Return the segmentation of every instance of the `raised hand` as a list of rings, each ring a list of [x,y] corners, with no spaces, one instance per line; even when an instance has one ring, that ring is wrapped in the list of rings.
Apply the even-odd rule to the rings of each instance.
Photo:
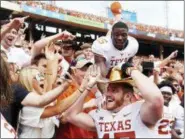
[[[176,57],[177,57],[178,53],[178,50],[177,50],[173,52],[169,55],[170,60],[171,59],[172,59]]]
[[[92,88],[97,82],[100,78],[101,76],[100,67],[96,65],[93,65],[89,67],[87,76],[88,80],[87,87],[88,87]]]
[[[54,53],[55,49],[54,44],[52,41],[48,43],[45,47],[45,54],[47,59],[49,60],[53,60],[57,58],[58,58],[56,54]]]
[[[13,28],[18,29],[20,28],[27,18],[29,18],[29,16],[25,16],[27,17],[17,18],[15,18],[11,20],[10,24]]]
[[[71,33],[67,31],[62,31],[64,32],[61,32],[59,37],[58,38],[58,39],[65,40],[72,40],[76,37],[75,36],[71,34]]]

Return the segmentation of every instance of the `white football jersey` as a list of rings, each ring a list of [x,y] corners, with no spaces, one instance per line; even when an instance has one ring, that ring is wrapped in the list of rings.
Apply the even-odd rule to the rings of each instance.
[[[175,114],[176,113],[175,119],[176,117],[175,126],[174,128],[176,129],[180,129],[180,130],[182,134],[179,135],[181,136],[179,137],[184,138],[184,108],[180,105],[178,105],[175,110],[176,110]]]
[[[138,41],[134,38],[130,36],[128,36],[128,43],[127,47],[123,50],[119,50],[115,48],[112,42],[111,36],[103,36],[94,41],[92,47],[92,51],[96,54],[98,54],[102,56],[106,59],[106,64],[108,68],[109,69],[119,64],[119,63],[123,63],[128,61],[131,57],[135,56],[138,50],[139,46]]]
[[[154,131],[148,128],[142,121],[140,115],[140,109],[144,101],[138,101],[136,102],[131,104],[123,108],[122,110],[115,114],[109,111],[102,109],[98,109],[90,111],[89,114],[93,119],[95,123],[96,129],[98,134],[98,138],[157,138]]]
[[[168,107],[164,106],[163,109],[163,115],[162,119],[158,121],[155,127],[155,131],[157,135],[158,134],[159,137],[160,135],[160,138],[171,138],[171,128],[174,122],[175,118],[175,112],[172,106],[171,108],[170,106]]]

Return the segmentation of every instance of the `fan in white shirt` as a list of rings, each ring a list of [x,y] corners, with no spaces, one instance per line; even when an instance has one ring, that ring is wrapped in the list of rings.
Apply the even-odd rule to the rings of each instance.
[[[1,49],[7,53],[8,59],[13,59],[16,64],[20,67],[28,65],[31,61],[31,57],[27,54],[26,54],[22,48],[18,48],[14,47],[15,43],[17,40],[19,35],[18,34],[19,29],[20,31],[21,26],[28,17],[23,17],[21,18],[15,18],[12,20],[7,24],[3,26],[3,31],[1,33],[2,36],[1,41]]]
[[[62,103],[58,105],[56,105],[52,104],[44,107],[24,106],[21,111],[19,117],[19,125],[18,127],[19,131],[18,136],[21,138],[52,138],[55,132],[55,125],[59,127],[59,122],[56,116],[62,112],[62,106],[61,108]],[[20,71],[19,78],[20,83],[32,94],[35,94],[43,96],[45,92],[51,94],[57,91],[63,92],[66,87],[67,89],[68,83],[65,81],[61,83],[63,84],[47,92],[44,91],[44,87],[46,87],[46,84],[44,84],[44,75],[43,75],[39,72],[37,68],[31,67],[26,67],[28,68],[24,68]]]

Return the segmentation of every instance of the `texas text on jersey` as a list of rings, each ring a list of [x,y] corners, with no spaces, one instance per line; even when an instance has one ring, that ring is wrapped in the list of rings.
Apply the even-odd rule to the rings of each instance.
[[[89,113],[92,118],[93,118],[95,122],[96,128],[98,135],[99,138],[154,138],[158,137],[153,130],[149,129],[142,121],[140,117],[140,110],[141,106],[143,103],[143,101],[139,101],[134,103],[133,103],[125,107],[120,111],[117,113],[116,114],[106,110],[101,109],[97,110],[94,110]]]

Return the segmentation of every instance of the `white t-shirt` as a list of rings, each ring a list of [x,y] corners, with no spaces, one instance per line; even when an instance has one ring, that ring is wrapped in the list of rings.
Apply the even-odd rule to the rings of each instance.
[[[171,98],[170,104],[173,108],[173,105],[175,107],[181,103],[181,102],[177,94],[173,94],[175,95],[172,95],[172,100]]]
[[[115,48],[112,42],[111,36],[103,36],[105,37],[101,37],[94,41],[92,47],[92,52],[93,52],[102,56],[106,59],[106,64],[108,68],[109,69],[119,64],[120,63],[124,63],[128,61],[129,59],[130,58],[136,55],[137,52],[139,47],[138,41],[134,38],[130,36],[128,36],[128,44],[126,48],[122,50],[119,50]]]
[[[31,107],[25,106],[21,111],[21,112],[19,116],[19,134],[19,138],[52,138],[54,134],[55,130],[55,125],[59,126],[59,121],[55,116],[48,118],[42,118],[41,120],[41,116],[45,108],[41,108]]]
[[[8,61],[10,61],[17,64],[20,68],[24,66],[30,65],[31,63],[31,56],[30,56],[27,54],[25,52],[22,48],[18,48],[14,47],[13,46],[8,49],[8,50],[4,48],[3,47],[1,44],[1,49],[5,51],[8,57]]]
[[[16,132],[15,131],[11,125],[6,121],[2,114],[1,115],[1,127],[0,138],[17,138]]]
[[[95,123],[96,129],[98,134],[98,138],[157,138],[157,137],[153,131],[154,130],[150,129],[147,127],[145,125],[142,121],[140,115],[140,110],[142,105],[144,101],[139,101],[134,103],[133,103],[125,107],[117,113],[115,114],[109,111],[102,109],[96,109],[89,112],[89,114],[93,119]]]

